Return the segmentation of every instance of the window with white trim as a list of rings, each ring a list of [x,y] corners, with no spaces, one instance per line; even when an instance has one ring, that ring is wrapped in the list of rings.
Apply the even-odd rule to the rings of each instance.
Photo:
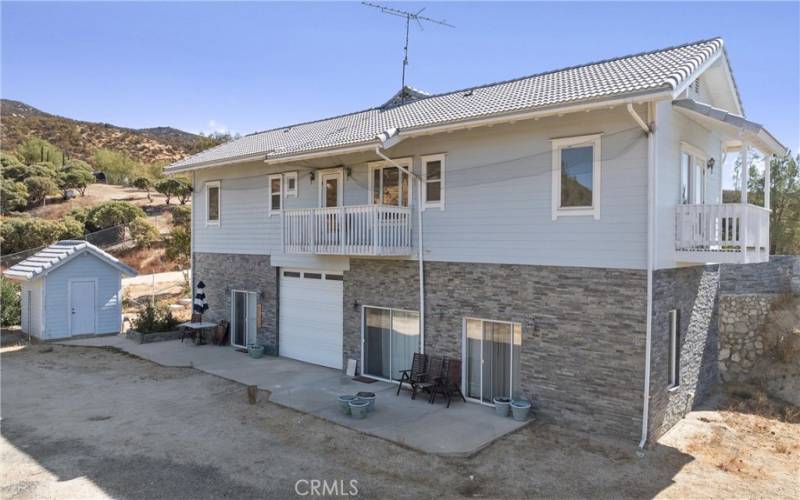
[[[557,139],[552,140],[553,153],[552,158],[552,217],[554,221],[561,216],[592,216],[596,219],[600,218],[601,144],[601,133],[583,136]]]
[[[669,310],[668,316],[669,326],[669,340],[668,378],[668,387],[671,389],[679,386],[680,354],[680,334],[679,315],[677,309]]]
[[[679,204],[701,204],[705,203],[706,182],[706,164],[705,153],[701,150],[686,143],[681,143],[680,171]]]
[[[387,205],[407,207],[410,205],[411,197],[410,182],[407,174],[396,167],[386,162],[377,162],[370,165],[369,189],[371,194],[370,199],[370,204],[379,205]],[[410,158],[394,160],[398,165],[410,170],[412,162]]]
[[[444,211],[445,187],[445,154],[435,154],[421,157],[424,183],[424,187],[423,192],[424,202],[423,206],[428,208],[437,207]]]
[[[287,172],[282,175],[284,175],[284,182],[285,196],[297,197],[298,172]]]
[[[271,215],[276,213],[280,213],[282,206],[282,192],[283,178],[281,174],[269,175],[268,181],[269,197],[268,195],[269,205],[269,214]]]
[[[220,181],[214,181],[205,183],[206,213],[206,225],[220,225],[220,202],[221,196]]]

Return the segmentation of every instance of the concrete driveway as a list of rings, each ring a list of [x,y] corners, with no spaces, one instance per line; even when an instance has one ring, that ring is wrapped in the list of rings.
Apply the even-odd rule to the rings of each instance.
[[[196,346],[189,342],[171,341],[146,344],[137,344],[121,336],[105,336],[61,342],[66,345],[114,347],[164,366],[177,367],[190,367],[247,385],[257,385],[259,389],[271,391],[270,401],[378,437],[428,453],[434,453],[445,456],[468,456],[487,446],[497,439],[522,427],[525,423],[495,416],[493,408],[474,403],[454,401],[448,409],[442,401],[429,405],[423,396],[412,401],[408,390],[396,395],[397,385],[378,381],[370,384],[355,381],[336,370],[285,358],[269,357],[254,359],[229,347]],[[343,394],[355,394],[362,391],[376,393],[376,410],[363,420],[354,419],[340,413],[336,397]]]

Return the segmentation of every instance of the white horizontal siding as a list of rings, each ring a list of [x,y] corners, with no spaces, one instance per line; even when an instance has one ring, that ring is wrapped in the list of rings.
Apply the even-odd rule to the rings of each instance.
[[[118,270],[93,256],[85,253],[76,257],[50,273],[46,277],[45,305],[46,325],[45,338],[52,339],[70,336],[69,325],[70,309],[69,284],[70,280],[83,279],[97,279],[96,292],[96,333],[111,333],[120,331],[121,313],[121,306],[119,302],[120,282],[120,274]]]
[[[446,210],[430,209],[424,212],[426,260],[444,261],[627,268],[644,268],[646,260],[647,164],[647,142],[645,136],[623,108],[540,120],[406,140],[391,150],[392,157],[414,157],[414,170],[420,172],[420,155],[446,153]],[[363,154],[295,166],[266,166],[261,162],[203,170],[196,174],[195,252],[277,254],[281,253],[280,216],[267,216],[267,175],[283,171],[298,171],[298,197],[284,200],[288,208],[319,207],[318,172],[313,183],[310,177],[311,167],[323,167],[338,163],[350,168],[350,176],[345,169],[344,205],[369,204],[367,161],[377,159],[376,155]],[[551,215],[552,163],[550,139],[602,132],[602,154],[601,220],[588,217],[563,217],[553,222]],[[222,180],[221,225],[205,226],[205,181]],[[292,263],[292,256],[276,256],[275,262]],[[297,263],[310,263],[306,257],[297,259]],[[414,189],[412,197],[416,203],[418,192]],[[414,216],[414,242],[417,228]]]
[[[40,338],[42,337],[42,287],[43,279],[35,279],[35,280],[23,282],[21,286],[21,328],[24,333]],[[30,294],[30,305],[27,301]]]

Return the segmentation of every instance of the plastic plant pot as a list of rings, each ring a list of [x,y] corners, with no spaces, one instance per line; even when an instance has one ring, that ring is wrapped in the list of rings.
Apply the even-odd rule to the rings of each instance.
[[[500,417],[508,417],[509,413],[509,409],[511,401],[509,398],[494,398],[493,401],[494,402],[496,415]]]
[[[345,415],[350,415],[351,413],[349,403],[357,398],[352,395],[342,395],[337,398],[340,411]]]
[[[369,402],[364,400],[358,399],[354,399],[349,402],[350,413],[353,418],[359,419],[363,419],[367,416],[369,404]]]
[[[531,407],[530,401],[525,400],[516,400],[511,403],[511,410],[513,419],[517,421],[523,422],[527,420]]]
[[[264,346],[252,344],[247,346],[248,353],[251,358],[258,359],[262,357],[264,353]]]
[[[368,402],[369,403],[368,410],[369,412],[373,412],[375,409],[376,395],[371,392],[358,392],[356,395],[357,398]]]

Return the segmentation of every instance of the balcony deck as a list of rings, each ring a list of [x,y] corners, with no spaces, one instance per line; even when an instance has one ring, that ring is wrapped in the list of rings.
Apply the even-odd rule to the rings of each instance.
[[[676,228],[675,245],[677,260],[687,262],[718,263],[750,263],[767,262],[769,258],[769,220],[770,210],[755,205],[736,203],[724,204],[701,204],[677,205],[675,213]]]
[[[285,209],[282,214],[282,244],[284,253],[291,254],[342,255],[351,256],[406,256],[411,254],[413,250],[411,233],[412,223],[411,208],[380,205],[361,205],[341,207],[297,209]]]

